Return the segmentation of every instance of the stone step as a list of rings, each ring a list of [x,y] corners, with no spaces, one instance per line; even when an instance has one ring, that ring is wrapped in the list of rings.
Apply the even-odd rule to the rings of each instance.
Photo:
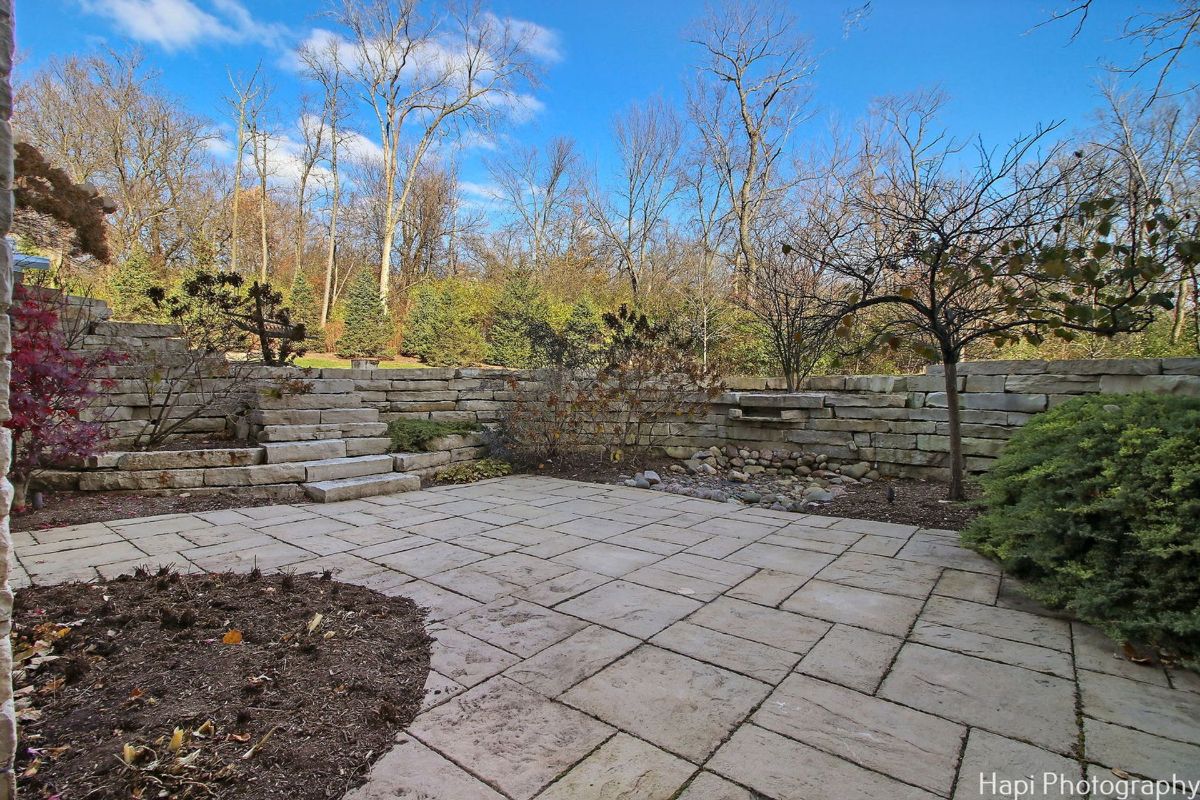
[[[334,502],[378,495],[419,490],[421,481],[420,477],[404,473],[390,473],[384,474],[305,483],[302,488],[314,502]]]
[[[387,437],[354,437],[345,439],[348,456],[375,455],[387,454],[391,451],[392,445],[391,439]]]
[[[346,409],[272,410],[254,410],[249,415],[249,422],[254,425],[269,426],[282,426],[301,425],[305,426],[326,425],[340,425],[354,423],[379,423],[379,410],[371,408],[353,408]]]
[[[279,396],[273,396],[264,392],[259,394],[257,401],[258,408],[264,410],[317,410],[340,409],[360,409],[362,404],[358,397],[350,393],[312,393],[290,394]]]
[[[267,464],[314,461],[347,457],[346,444],[342,439],[331,439],[326,440],[267,443],[261,445],[265,453],[265,459]]]
[[[393,472],[393,461],[390,455],[365,455],[355,457],[333,458],[307,462],[302,462],[305,472],[305,481],[310,482],[318,482],[389,473]]]
[[[354,423],[320,424],[293,424],[265,425],[257,435],[258,442],[281,442],[322,440],[352,438],[378,438],[386,434],[387,428],[386,424],[381,422],[360,422]]]

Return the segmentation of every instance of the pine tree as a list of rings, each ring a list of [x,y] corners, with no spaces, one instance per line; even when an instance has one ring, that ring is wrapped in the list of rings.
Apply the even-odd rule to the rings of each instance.
[[[403,345],[404,351],[433,366],[460,366],[478,363],[485,358],[487,350],[486,342],[480,331],[469,286],[452,280],[441,283],[422,286],[415,290],[405,324]]]
[[[152,321],[158,318],[158,310],[148,294],[149,289],[157,285],[156,276],[148,255],[140,244],[135,246],[129,256],[118,263],[110,276],[109,282],[113,313],[117,319],[131,321]]]
[[[336,342],[336,355],[346,358],[383,358],[391,354],[388,346],[393,333],[391,321],[384,308],[375,277],[369,270],[360,268],[349,289],[346,305],[344,334]]]
[[[305,325],[306,341],[310,346],[316,346],[322,342],[322,332],[320,328],[318,302],[310,282],[300,269],[296,269],[294,277],[288,295],[288,308],[290,312],[290,320],[295,325]]]
[[[548,305],[537,286],[525,276],[515,276],[506,281],[493,309],[493,321],[487,335],[489,359],[492,363],[503,366],[525,368],[532,365],[533,355],[532,338],[537,327],[546,323],[549,315]]]
[[[563,343],[561,365],[573,369],[582,368],[591,364],[596,359],[603,345],[604,334],[601,317],[595,305],[587,297],[581,297],[573,305],[561,335]]]

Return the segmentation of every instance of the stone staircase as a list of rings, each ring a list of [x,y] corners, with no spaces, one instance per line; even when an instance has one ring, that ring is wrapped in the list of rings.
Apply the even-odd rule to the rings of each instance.
[[[396,470],[396,461],[389,452],[391,442],[377,409],[363,407],[354,393],[353,380],[319,379],[308,382],[312,391],[284,396],[260,395],[257,409],[250,412],[251,435],[264,451],[265,464],[303,470],[301,485],[305,493],[316,502],[330,502],[420,489],[420,476]]]

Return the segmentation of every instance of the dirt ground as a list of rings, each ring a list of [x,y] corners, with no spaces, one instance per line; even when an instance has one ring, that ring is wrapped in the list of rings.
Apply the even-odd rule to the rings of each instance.
[[[10,518],[11,530],[16,531],[33,531],[58,527],[174,513],[185,513],[276,504],[280,500],[253,495],[250,491],[231,495],[203,494],[158,495],[133,492],[88,492],[59,491],[43,493],[44,507],[39,510],[15,514]]]
[[[212,575],[181,577],[163,569],[97,585],[73,584],[23,589],[16,593],[14,678],[21,735],[16,774],[24,796],[34,798],[213,798],[312,800],[335,798],[362,782],[371,763],[390,748],[397,733],[419,710],[429,669],[429,640],[421,612],[411,601],[314,576]]]
[[[979,493],[977,486],[968,483],[968,501],[950,502],[946,500],[947,486],[938,482],[907,479],[882,479],[874,482],[846,486],[847,493],[829,503],[808,506],[803,513],[864,519],[942,529],[960,530],[978,514],[979,510],[972,501]],[[676,481],[685,479],[679,475],[670,475],[667,468],[676,461],[663,460],[638,466],[597,461],[580,461],[563,464],[546,464],[528,471],[570,479],[611,483],[620,483],[639,470],[652,469]],[[720,485],[732,491],[749,485],[707,478],[696,480],[697,485],[710,486]]]

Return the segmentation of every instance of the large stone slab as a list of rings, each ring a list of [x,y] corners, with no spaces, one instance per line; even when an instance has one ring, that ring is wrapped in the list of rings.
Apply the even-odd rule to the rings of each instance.
[[[701,607],[701,603],[694,600],[625,581],[616,580],[598,587],[556,606],[557,610],[585,619],[642,639],[647,638]]]
[[[316,502],[328,503],[402,492],[415,491],[420,488],[420,477],[405,473],[388,473],[310,482],[302,485],[306,494]]]
[[[1012,791],[1004,791],[1005,782],[1033,780],[1030,792],[1023,795],[1026,800],[1063,800],[1080,796],[1070,791],[1061,791],[1061,781],[1047,786],[1044,775],[1065,775],[1069,779],[1079,781],[1080,768],[1078,763],[1063,756],[1017,741],[978,729],[972,729],[965,749],[953,800],[1012,800]]]
[[[921,615],[922,622],[932,623],[985,635],[1052,649],[1067,653],[1071,651],[1070,626],[1065,622],[1025,612],[1001,608],[945,597],[935,596],[930,599]]]
[[[117,460],[117,468],[124,470],[149,470],[244,466],[262,463],[264,455],[262,448],[252,448],[225,448],[205,450],[197,450],[134,452],[124,454]]]
[[[875,692],[904,640],[864,629],[836,624],[803,659],[797,667],[798,672],[871,694]]]
[[[766,606],[776,606],[790,596],[807,581],[807,577],[792,573],[763,569],[727,592],[727,596]]]
[[[1200,774],[1195,774],[1200,767],[1200,746],[1170,740],[1125,727],[1085,717],[1084,722],[1085,747],[1088,761],[1099,764],[1110,769],[1118,769],[1154,780],[1171,780],[1172,776],[1194,779],[1200,778]]]
[[[905,636],[921,609],[922,603],[917,599],[817,580],[807,583],[782,605],[785,610],[838,623],[852,625],[891,635]]]
[[[437,798],[441,800],[504,800],[501,795],[469,773],[410,736],[401,735],[393,748],[373,765],[365,784],[345,795],[344,800],[418,800],[422,798]]]
[[[833,560],[834,556],[824,553],[792,547],[775,545],[758,542],[741,549],[729,556],[728,561],[755,567],[790,573],[805,577],[810,577],[817,574]]]
[[[904,784],[770,731],[750,724],[739,729],[708,763],[706,768],[751,788],[767,797],[794,800],[931,800],[937,796],[921,789]]]
[[[880,688],[879,696],[958,722],[1029,742],[1064,755],[1071,755],[1077,743],[1075,716],[1075,688],[1071,681],[1009,665],[1000,664],[917,644],[907,644],[901,650],[893,667]]]
[[[611,666],[584,681],[563,695],[563,701],[671,752],[698,763],[708,756],[767,694],[769,686],[736,674],[659,648],[644,645]]]
[[[340,439],[266,443],[261,445],[265,455],[265,459],[268,464],[319,460],[343,457],[347,456],[345,442]]]
[[[707,605],[689,618],[689,622],[798,654],[804,654],[829,630],[830,624],[785,611],[761,606],[747,602],[723,597]]]
[[[505,675],[550,697],[555,697],[615,661],[641,643],[637,639],[596,625],[592,625],[508,669]]]
[[[927,622],[921,618],[914,627],[908,640],[961,653],[1051,674],[1070,680],[1074,679],[1074,666],[1069,654],[1054,650]]]
[[[751,719],[755,724],[873,770],[947,796],[953,786],[959,753],[966,729],[962,726],[925,713],[802,675],[792,675],[777,687]]]
[[[695,778],[679,796],[678,800],[757,800],[750,792],[709,772],[703,772]]]
[[[516,598],[507,597],[471,610],[448,621],[447,625],[522,657],[528,657],[588,626],[586,622]]]
[[[644,742],[624,734],[619,733],[577,765],[566,775],[538,796],[538,800],[662,800],[673,797],[694,771],[695,767],[682,760]]]
[[[658,634],[651,640],[652,644],[737,672],[767,683],[776,684],[785,678],[798,659],[796,654],[684,621],[676,623]]]
[[[485,554],[443,542],[435,543],[373,558],[376,562],[418,578],[422,578],[441,572],[470,564],[488,558]]]
[[[637,569],[659,561],[662,557],[656,554],[602,542],[592,544],[553,558],[556,563],[614,577],[621,577]]]
[[[939,579],[941,569],[935,566],[860,553],[848,553],[839,557],[817,575],[820,580],[827,581],[869,590],[890,593],[920,599],[926,598]]]
[[[211,468],[204,471],[204,481],[206,486],[249,486],[304,481],[306,474],[303,464],[284,463],[282,464],[264,464],[249,466]]]
[[[1153,686],[1110,675],[1080,670],[1079,681],[1084,715],[1137,729],[1150,734],[1192,744],[1200,744],[1200,696],[1193,693]]]
[[[501,675],[417,717],[408,732],[459,764],[470,764],[474,773],[512,798],[526,800],[533,797],[570,766],[590,753],[611,734],[611,728],[577,711],[543,696]]]

